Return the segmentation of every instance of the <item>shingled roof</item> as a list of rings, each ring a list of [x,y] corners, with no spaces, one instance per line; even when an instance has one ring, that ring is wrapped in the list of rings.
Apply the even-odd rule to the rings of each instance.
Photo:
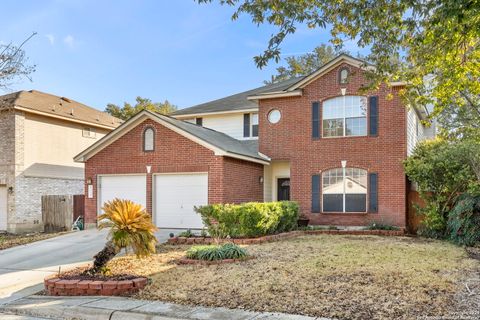
[[[178,116],[200,114],[240,110],[253,109],[258,107],[257,103],[246,99],[250,96],[272,92],[282,91],[304,78],[305,77],[297,77],[291,79],[260,87],[236,94],[187,108],[178,110],[170,114],[173,116]]]
[[[49,116],[89,124],[96,126],[113,129],[119,126],[122,122],[121,120],[101,111],[65,97],[61,97],[54,95],[34,90],[28,91],[20,91],[5,95],[0,96],[0,109],[12,107],[22,110],[26,112],[39,113]]]

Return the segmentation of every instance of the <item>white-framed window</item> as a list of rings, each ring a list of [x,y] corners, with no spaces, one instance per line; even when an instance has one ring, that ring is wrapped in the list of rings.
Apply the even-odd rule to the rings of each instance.
[[[323,102],[322,113],[322,129],[323,127],[322,133],[323,137],[363,136],[367,136],[367,98],[362,96],[339,96],[325,101]]]
[[[94,129],[92,128],[83,128],[82,131],[82,136],[86,138],[91,138],[96,139],[96,133]]]
[[[340,69],[339,74],[339,83],[342,84],[346,84],[348,83],[349,71],[345,66],[344,68]]]
[[[259,121],[258,113],[244,113],[243,116],[243,137],[246,138],[258,137],[258,133]]]
[[[336,168],[323,172],[322,177],[322,198],[323,212],[367,212],[367,179],[368,175],[366,170],[357,168]]]
[[[278,123],[281,119],[281,114],[280,110],[276,109],[272,109],[268,114],[267,118],[270,123],[274,124]]]
[[[154,138],[155,133],[154,129],[152,127],[148,127],[144,130],[143,135],[143,150],[146,151],[154,151],[155,143],[155,136]]]

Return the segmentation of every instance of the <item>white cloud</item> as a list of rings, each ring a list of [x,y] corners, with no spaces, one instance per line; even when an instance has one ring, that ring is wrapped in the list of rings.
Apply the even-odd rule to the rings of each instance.
[[[47,34],[45,35],[51,45],[54,45],[55,41],[55,36],[51,34]]]
[[[63,40],[66,45],[71,48],[73,48],[75,46],[76,42],[75,38],[71,35],[67,35]]]

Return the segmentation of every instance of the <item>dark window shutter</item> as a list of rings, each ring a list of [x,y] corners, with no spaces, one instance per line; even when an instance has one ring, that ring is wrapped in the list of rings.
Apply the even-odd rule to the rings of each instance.
[[[367,210],[371,213],[377,213],[378,211],[378,174],[376,173],[370,173],[369,176],[369,210]]]
[[[244,114],[244,137],[250,137],[250,114],[246,113],[248,114]]]
[[[320,109],[319,102],[313,102],[312,105],[312,138],[320,138]]]
[[[370,97],[369,98],[369,135],[372,136],[377,136],[378,134],[378,96],[372,96]]]
[[[203,118],[196,118],[196,124],[200,126],[204,125],[203,124]]]
[[[312,213],[319,213],[320,211],[320,184],[321,178],[320,180],[320,175],[312,175],[312,193],[311,197],[312,201]]]

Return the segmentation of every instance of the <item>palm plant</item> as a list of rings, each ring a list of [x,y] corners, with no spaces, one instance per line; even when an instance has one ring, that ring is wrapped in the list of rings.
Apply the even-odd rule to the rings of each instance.
[[[103,209],[104,213],[98,217],[99,224],[98,229],[110,228],[108,236],[108,241],[103,249],[94,256],[94,264],[92,272],[97,273],[104,269],[107,263],[117,255],[121,249],[131,247],[138,258],[145,257],[155,252],[155,247],[157,240],[154,233],[157,229],[152,222],[151,217],[142,206],[129,200],[113,199],[115,200],[105,203]]]

